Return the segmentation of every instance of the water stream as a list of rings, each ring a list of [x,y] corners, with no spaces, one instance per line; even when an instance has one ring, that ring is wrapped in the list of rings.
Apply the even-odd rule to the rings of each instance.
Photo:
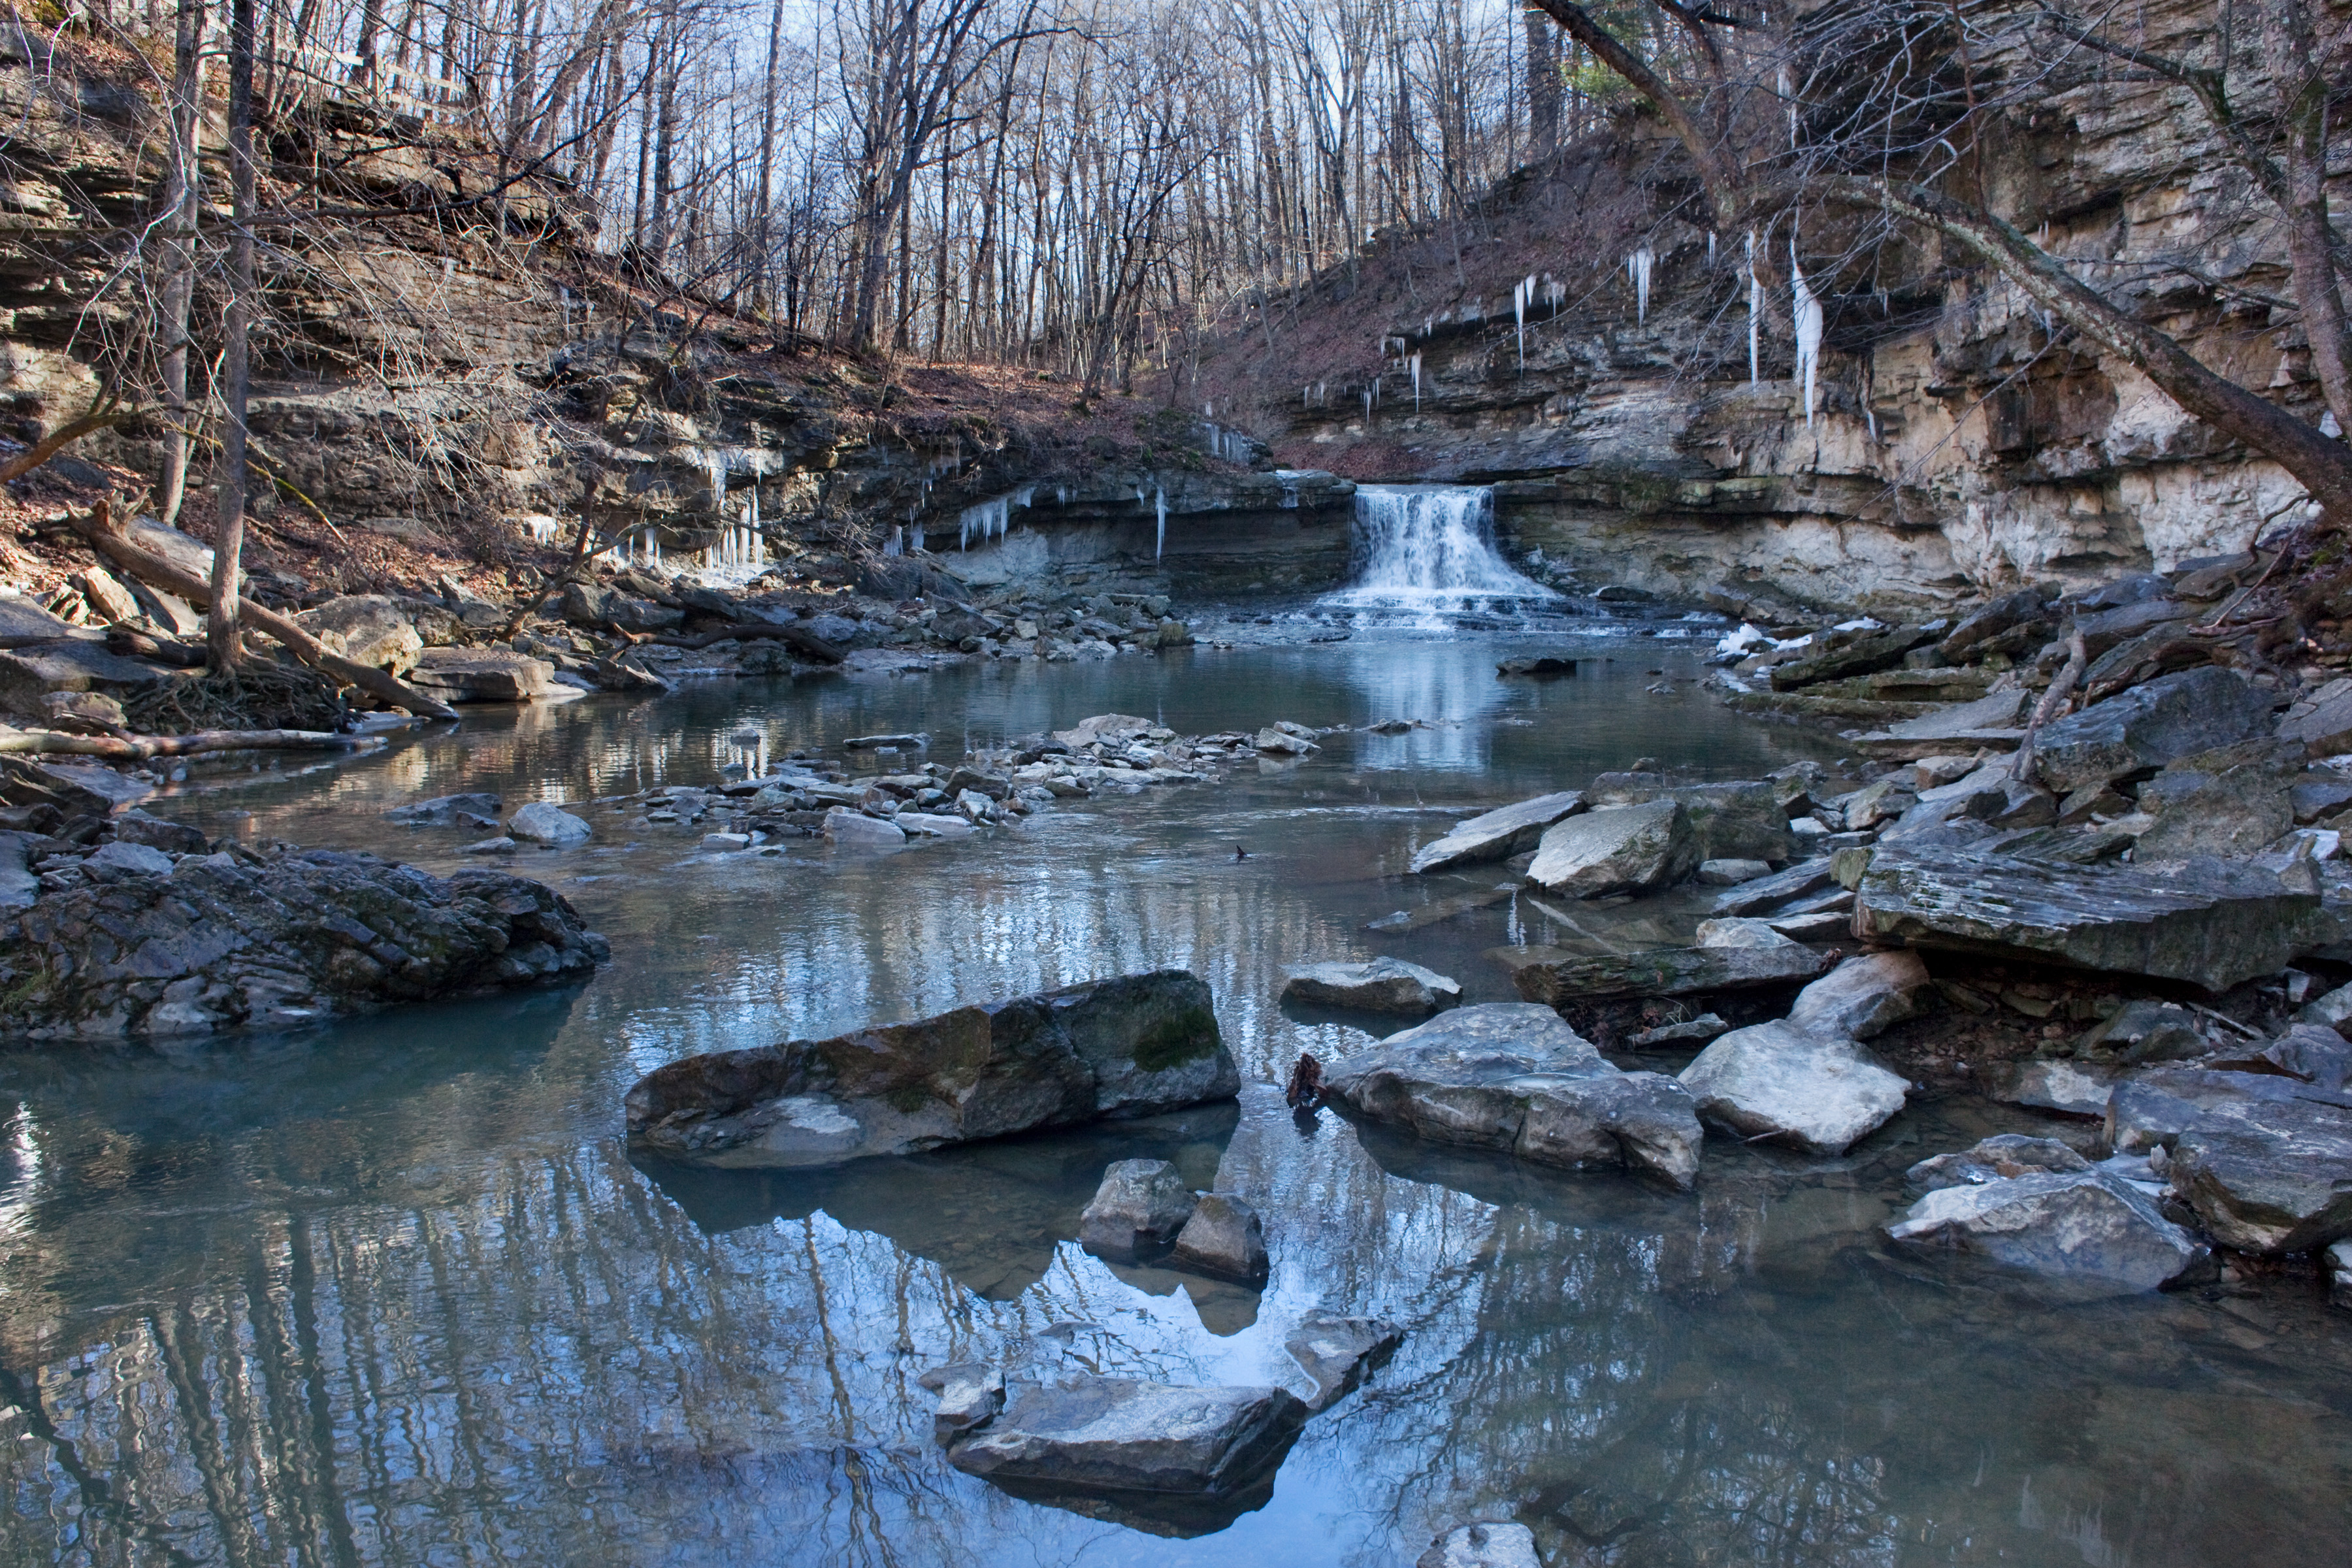
[[[578,801],[663,783],[714,784],[761,755],[877,731],[929,731],[938,754],[1115,710],[1185,730],[1423,719],[1406,734],[1334,736],[1301,763],[1247,767],[1228,784],[1061,805],[987,838],[872,856],[796,843],[780,856],[701,854],[693,824],[631,837],[606,813],[591,846],[523,857],[614,940],[614,964],[580,990],[405,1010],[302,1036],[150,1051],[0,1055],[0,1562],[89,1563],[1406,1564],[1446,1524],[1515,1515],[1540,1524],[1553,1564],[2317,1564],[2352,1561],[2352,1340],[2302,1280],[2248,1294],[2089,1300],[1893,1256],[1875,1238],[1911,1160],[2030,1121],[1975,1100],[1919,1107],[1843,1162],[1710,1144],[1698,1194],[1676,1197],[1610,1176],[1561,1176],[1287,1115],[1274,1085],[1300,1049],[1342,1056],[1368,1021],[1285,1012],[1271,1000],[1285,963],[1391,951],[1462,977],[1474,1001],[1509,997],[1485,949],[1508,942],[1659,940],[1696,920],[1695,899],[1574,910],[1581,935],[1515,900],[1397,939],[1366,934],[1364,921],[1499,879],[1402,878],[1410,853],[1467,809],[1582,781],[1644,752],[1709,777],[1752,776],[1815,745],[1654,686],[1688,669],[1652,641],[1601,646],[1574,680],[1498,682],[1506,643],[1364,637],[1345,645],[965,669],[930,678],[754,681],[495,715],[353,764],[209,771],[159,808],[221,832],[380,849],[446,871],[466,833],[385,826],[384,806],[467,787]],[[1159,963],[1207,977],[1246,1082],[1238,1109],[799,1176],[688,1172],[633,1162],[618,1134],[620,1095],[639,1072],[687,1052],[803,1036]],[[1001,1356],[1186,1380],[1264,1378],[1297,1315],[1317,1304],[1393,1316],[1409,1337],[1371,1386],[1311,1424],[1263,1507],[1195,1537],[1132,1511],[1098,1517],[1005,1496],[943,1464],[917,1373],[943,1359]],[[1267,1216],[1276,1269],[1263,1294],[1095,1260],[1072,1237],[1104,1163],[1142,1151],[1254,1200]]]

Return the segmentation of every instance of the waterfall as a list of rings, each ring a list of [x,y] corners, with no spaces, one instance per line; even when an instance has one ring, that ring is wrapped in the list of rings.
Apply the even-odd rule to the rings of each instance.
[[[1155,562],[1160,560],[1164,547],[1167,506],[1164,487],[1156,487],[1154,498],[1155,520]]]
[[[1824,311],[1822,303],[1810,288],[1798,265],[1795,240],[1790,241],[1792,283],[1797,348],[1797,379],[1801,385],[1805,420],[1809,427],[1813,424],[1817,376],[1824,330]]]
[[[1558,595],[1515,572],[1498,554],[1494,545],[1492,489],[1485,487],[1360,485],[1356,493],[1356,538],[1361,570],[1356,584],[1318,601],[1331,607],[1416,612],[1428,624],[1438,616],[1517,602],[1556,599]]]

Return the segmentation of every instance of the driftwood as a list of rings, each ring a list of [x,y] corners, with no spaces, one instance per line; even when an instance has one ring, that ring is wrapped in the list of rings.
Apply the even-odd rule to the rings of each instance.
[[[278,641],[302,662],[411,712],[436,719],[456,720],[460,716],[453,708],[421,693],[386,672],[335,654],[289,619],[247,599],[240,603],[240,616]],[[108,500],[101,499],[88,516],[70,516],[74,527],[102,555],[156,587],[163,588],[199,603],[209,602],[210,584],[137,544],[112,517]]]
[[[200,647],[173,638],[161,637],[138,631],[127,626],[116,624],[106,630],[106,645],[111,652],[181,668],[200,668],[208,661],[205,651]]]
[[[719,630],[690,636],[662,634],[641,639],[663,646],[698,650],[722,641],[770,638],[784,641],[789,647],[824,663],[841,663],[845,657],[842,649],[796,626],[763,622],[733,623]]]
[[[100,736],[38,730],[0,734],[0,754],[47,753],[89,756],[116,761],[142,761],[156,757],[243,750],[305,751],[354,751],[381,746],[383,738],[305,731],[210,731],[173,736]]]
[[[2036,741],[2042,728],[2063,710],[2069,692],[2083,677],[2089,662],[2084,637],[2078,628],[2069,632],[2067,662],[2035,706],[2015,756],[2010,777],[2015,780],[2027,780],[2032,769]]]

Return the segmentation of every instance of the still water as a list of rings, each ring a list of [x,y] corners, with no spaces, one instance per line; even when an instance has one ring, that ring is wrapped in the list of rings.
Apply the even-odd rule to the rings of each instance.
[[[1391,952],[1458,975],[1474,1001],[1509,999],[1490,946],[1582,936],[1516,899],[1397,938],[1364,933],[1367,919],[1496,880],[1403,881],[1409,854],[1459,815],[1651,756],[1711,777],[1752,776],[1819,743],[1730,717],[1652,672],[1689,670],[1658,643],[1623,642],[1570,681],[1497,681],[1505,644],[1360,639],[1343,645],[730,686],[492,716],[353,763],[206,775],[157,807],[224,833],[371,848],[448,870],[463,832],[387,827],[384,806],[466,788],[581,802],[879,731],[928,731],[939,755],[1111,710],[1155,716],[1181,731],[1422,718],[1434,728],[1330,738],[1318,756],[1203,785],[1056,807],[992,837],[873,856],[797,843],[781,857],[701,855],[697,826],[626,838],[621,817],[592,807],[595,843],[518,862],[561,887],[614,942],[614,963],[579,990],[414,1009],[306,1035],[152,1052],[0,1055],[0,1562],[87,1563],[1403,1564],[1451,1523],[1515,1516],[1535,1525],[1554,1564],[2338,1563],[2352,1560],[2352,1332],[2298,1279],[2231,1297],[2088,1301],[1893,1256],[1874,1239],[1913,1160],[2026,1121],[1966,1100],[1917,1108],[1843,1162],[1710,1145],[1696,1194],[1534,1171],[1286,1114],[1275,1086],[1301,1049],[1339,1056],[1367,1037],[1342,1019],[1286,1016],[1272,1000],[1285,963]],[[667,1059],[1163,964],[1207,977],[1246,1084],[1238,1108],[794,1177],[640,1167],[619,1138],[619,1097],[639,1073]],[[1017,1501],[944,1465],[917,1374],[948,1358],[1191,1381],[1268,1381],[1299,1314],[1316,1305],[1393,1318],[1405,1344],[1369,1386],[1310,1424],[1263,1507],[1189,1538],[1150,1516]],[[1263,1293],[1098,1262],[1071,1238],[1104,1163],[1140,1152],[1249,1198],[1266,1215],[1275,1269]]]

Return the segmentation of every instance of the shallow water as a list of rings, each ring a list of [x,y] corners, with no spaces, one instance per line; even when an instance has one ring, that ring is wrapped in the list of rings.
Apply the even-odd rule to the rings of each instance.
[[[1409,854],[1461,813],[1650,756],[1716,777],[1749,775],[1819,748],[1654,686],[1688,653],[1629,640],[1570,681],[1497,681],[1505,644],[1360,640],[1341,645],[729,687],[494,716],[352,764],[208,776],[158,807],[221,832],[376,848],[446,870],[465,834],[385,826],[382,807],[468,787],[578,801],[662,782],[714,784],[729,763],[873,731],[928,730],[937,754],[1112,710],[1156,716],[1181,730],[1427,718],[1437,729],[1331,739],[1319,756],[1204,785],[1061,806],[988,837],[874,857],[798,844],[780,857],[699,855],[697,826],[625,843],[619,816],[595,809],[596,844],[518,861],[560,886],[614,942],[615,963],[580,990],[407,1010],[310,1035],[153,1052],[0,1056],[0,1561],[89,1563],[1404,1563],[1452,1522],[1517,1516],[1538,1527],[1553,1563],[2311,1563],[2352,1561],[2352,1334],[2299,1278],[2227,1296],[2098,1300],[1893,1256],[1874,1240],[1910,1161],[2026,1121],[1964,1100],[1917,1108],[1844,1162],[1711,1145],[1696,1195],[1535,1171],[1286,1115],[1274,1085],[1301,1048],[1342,1055],[1360,1032],[1272,1005],[1282,963],[1391,951],[1459,975],[1475,1001],[1509,996],[1487,946],[1576,935],[1516,900],[1395,939],[1363,933],[1365,920],[1496,879],[1402,880]],[[1246,1081],[1239,1108],[792,1177],[639,1166],[619,1139],[619,1096],[642,1070],[676,1057],[1166,963],[1204,974]],[[1316,1304],[1393,1317],[1408,1338],[1370,1386],[1310,1424],[1263,1505],[1209,1534],[1015,1500],[950,1470],[931,1444],[923,1367],[971,1355],[1184,1380],[1267,1378],[1297,1317]],[[1070,1238],[1104,1163],[1142,1152],[1248,1197],[1267,1215],[1276,1268],[1263,1295],[1092,1259]],[[1602,941],[1608,911],[1571,911]]]

